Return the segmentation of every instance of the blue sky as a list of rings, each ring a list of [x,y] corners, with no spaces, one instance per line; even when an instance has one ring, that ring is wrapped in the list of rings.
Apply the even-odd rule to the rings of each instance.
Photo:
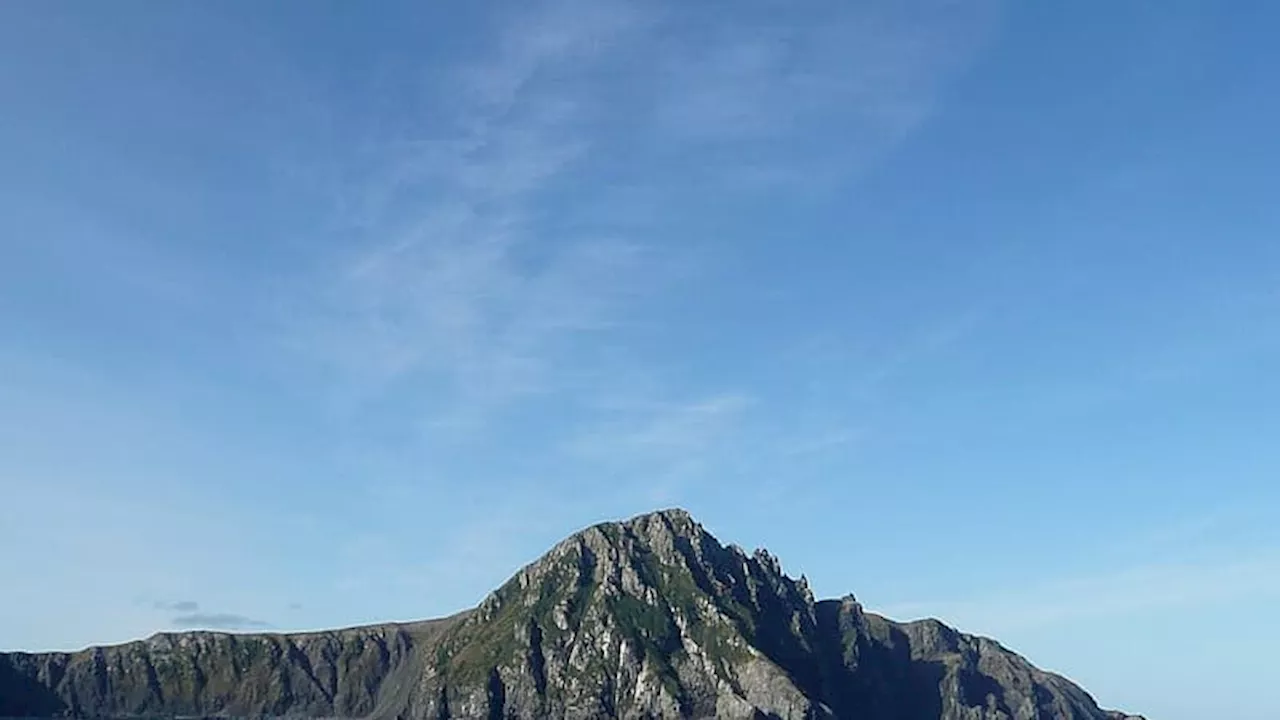
[[[187,626],[299,629],[441,615],[466,607],[565,534],[595,521],[684,505],[723,540],[770,548],[826,597],[850,592],[895,617],[930,615],[988,634],[1082,683],[1103,702],[1164,719],[1277,717],[1271,686],[1280,602],[1280,204],[1280,107],[1272,35],[1280,10],[1266,3],[645,2],[558,0],[528,3],[136,3],[0,4],[0,546],[0,648],[73,648]]]

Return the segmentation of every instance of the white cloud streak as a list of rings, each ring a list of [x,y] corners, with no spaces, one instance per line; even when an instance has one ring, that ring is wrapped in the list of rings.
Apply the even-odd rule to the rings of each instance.
[[[739,395],[719,395],[682,403],[647,403],[633,407],[629,418],[621,418],[607,425],[597,426],[587,433],[576,438],[570,445],[570,451],[587,456],[630,457],[637,453],[671,453],[682,454],[704,450],[726,431],[731,424],[753,403],[749,398]]]
[[[215,613],[199,612],[173,617],[172,626],[179,629],[239,630],[258,630],[271,627],[269,623],[242,615],[231,613]]]
[[[605,415],[571,438],[564,448],[567,457],[605,475],[626,481],[621,486],[636,489],[641,495],[629,499],[646,507],[681,503],[694,483],[704,480],[712,472],[727,473],[733,456],[741,451],[739,435],[756,403],[753,398],[739,394],[720,394],[673,402],[610,403]]]
[[[829,5],[808,17],[765,3],[740,12],[621,2],[558,1],[532,5],[499,25],[493,43],[480,57],[453,69],[420,106],[436,108],[434,115],[410,120],[407,130],[361,143],[382,160],[345,195],[365,242],[345,257],[324,290],[321,351],[375,392],[412,383],[435,425],[471,426],[516,401],[574,386],[565,369],[576,348],[620,324],[638,296],[654,292],[654,276],[682,250],[632,235],[634,199],[680,192],[686,178],[707,170],[720,189],[805,177],[812,183],[818,158],[835,158],[845,171],[897,142],[928,115],[941,81],[962,63],[991,20],[987,4],[967,11],[945,3]],[[631,174],[628,187],[619,187],[619,218],[611,224],[608,188],[596,187],[594,171]],[[678,156],[698,159],[697,165],[674,174],[654,165]],[[814,145],[809,137],[820,130],[836,130],[837,147]],[[590,217],[596,230],[587,236],[571,233],[575,217]],[[582,211],[564,210],[564,192],[575,194]]]
[[[1280,598],[1280,552],[1261,551],[1249,556],[1220,557],[1210,560],[1145,564],[1094,575],[1044,583],[1028,588],[1011,588],[997,596],[957,601],[917,602],[892,605],[883,609],[891,617],[937,616],[969,631],[995,635],[1006,635],[1014,632],[1102,617],[1118,617],[1171,609],[1191,609],[1244,598]]]
[[[357,412],[391,399],[433,451],[450,439],[527,445],[530,429],[545,441],[546,456],[528,460],[529,476],[508,464],[490,482],[505,496],[532,503],[521,481],[571,488],[579,505],[630,512],[644,506],[684,503],[708,477],[727,479],[770,451],[750,441],[764,439],[792,464],[848,447],[855,440],[850,424],[773,428],[754,409],[764,393],[727,383],[692,386],[672,361],[634,348],[661,346],[661,324],[645,315],[654,303],[678,301],[723,260],[692,232],[721,198],[759,192],[810,195],[868,167],[925,121],[946,78],[963,65],[992,19],[988,4],[881,3],[827,4],[811,15],[767,2],[718,6],[616,1],[554,0],[519,6],[451,67],[406,69],[415,96],[384,104],[358,140],[337,204],[338,243],[310,290],[285,305],[304,308],[289,320],[307,355],[335,372],[332,392]],[[472,590],[492,581],[492,569],[528,549],[479,515],[453,518],[455,536]],[[388,554],[377,575],[438,596],[435,579],[458,574],[451,562]],[[468,471],[446,461],[404,479],[426,503],[455,492],[452,478]],[[528,409],[549,417],[534,429],[513,420],[518,437],[505,435],[504,421]],[[370,569],[357,560],[339,574],[344,588],[362,587]],[[397,546],[395,533],[372,541]]]
[[[610,5],[555,3],[501,30],[493,57],[459,68],[436,101],[454,109],[448,122],[423,123],[412,137],[375,138],[373,144],[390,157],[345,205],[363,208],[359,218],[369,242],[345,260],[326,290],[322,343],[328,354],[376,390],[406,381],[419,383],[436,425],[469,425],[518,398],[550,391],[557,383],[551,363],[577,336],[604,331],[613,323],[611,311],[645,263],[644,247],[616,236],[556,237],[554,223],[537,205],[537,200],[561,182],[592,144],[581,128],[581,98],[559,84],[541,79],[590,60],[624,36],[635,21],[632,14]]]

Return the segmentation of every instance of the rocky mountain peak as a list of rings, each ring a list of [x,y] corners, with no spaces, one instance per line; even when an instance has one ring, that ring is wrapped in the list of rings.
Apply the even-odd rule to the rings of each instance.
[[[1112,720],[1129,716],[1100,710],[1086,692],[987,639],[965,635],[933,620],[899,624],[865,611],[853,596],[816,602],[805,578],[790,579],[772,554],[723,545],[683,510],[668,509],[587,528],[568,537],[488,596],[475,610],[437,621],[293,635],[165,634],[143,642],[74,654],[0,655],[0,714],[67,714],[99,717],[201,715],[475,718],[642,718],[691,717],[894,720]]]

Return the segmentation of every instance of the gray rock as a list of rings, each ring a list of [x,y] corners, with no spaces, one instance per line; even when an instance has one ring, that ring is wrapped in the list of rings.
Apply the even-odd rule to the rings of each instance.
[[[806,580],[788,578],[773,555],[722,545],[682,510],[669,510],[591,527],[565,540],[467,612],[441,620],[292,635],[199,632],[157,635],[143,641],[74,653],[0,654],[0,716],[155,717],[177,716],[439,718],[857,718],[861,720],[1142,720],[1136,716],[1101,710],[1087,693],[1062,677],[1042,671],[994,641],[960,633],[932,619],[901,624],[864,611],[853,597],[815,602]]]

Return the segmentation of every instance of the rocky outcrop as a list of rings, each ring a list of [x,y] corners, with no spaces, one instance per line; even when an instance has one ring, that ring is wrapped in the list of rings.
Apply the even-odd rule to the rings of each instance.
[[[0,716],[70,716],[93,717],[226,715],[243,717],[286,715],[359,717],[374,714],[395,704],[416,673],[418,649],[429,646],[442,631],[463,619],[458,618],[409,624],[395,624],[330,632],[287,635],[246,635],[206,632],[156,634],[149,639],[118,646],[93,648],[76,653],[0,654]]]
[[[722,545],[683,511],[671,510],[592,527],[565,540],[490,595],[475,610],[444,620],[298,635],[162,634],[141,642],[74,653],[0,655],[0,715],[114,717],[185,715],[426,718],[857,718],[861,720],[1120,720],[1135,717],[1101,710],[1087,693],[1062,677],[1042,671],[994,641],[960,633],[932,619],[902,624],[865,612],[852,596],[816,602],[805,580],[788,578],[772,555]]]

